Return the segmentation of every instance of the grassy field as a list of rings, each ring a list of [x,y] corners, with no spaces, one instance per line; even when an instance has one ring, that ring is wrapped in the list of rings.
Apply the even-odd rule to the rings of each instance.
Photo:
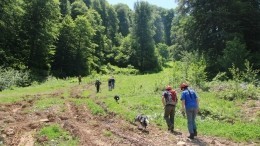
[[[11,103],[22,100],[26,98],[37,98],[37,95],[42,95],[59,91],[63,93],[63,98],[41,98],[32,108],[39,110],[55,105],[63,106],[64,100],[69,100],[75,102],[75,104],[85,104],[93,114],[102,116],[105,115],[104,108],[110,112],[114,112],[118,116],[132,123],[136,114],[145,114],[149,117],[150,123],[158,126],[162,129],[166,129],[166,124],[163,118],[163,107],[161,101],[161,95],[165,86],[169,84],[177,90],[179,100],[181,91],[178,86],[181,82],[181,73],[177,72],[173,72],[173,68],[168,68],[161,72],[152,74],[138,75],[114,75],[116,81],[114,90],[110,91],[108,90],[107,81],[111,75],[97,75],[83,78],[82,85],[79,86],[87,90],[81,93],[79,93],[83,98],[76,99],[71,97],[69,90],[78,84],[77,79],[75,78],[64,80],[51,79],[40,85],[35,85],[25,88],[14,88],[11,90],[2,91],[0,95],[0,103]],[[260,133],[260,126],[259,114],[254,121],[247,121],[242,118],[242,107],[237,105],[243,104],[244,100],[230,101],[222,99],[216,97],[214,93],[204,92],[198,89],[194,88],[198,93],[200,100],[200,115],[197,117],[198,131],[200,135],[218,136],[240,142],[247,141],[259,141]],[[180,100],[176,108],[175,129],[187,132],[186,119],[181,115],[180,108]],[[53,133],[53,129],[57,131],[62,135],[67,135],[67,133],[60,130],[60,128],[54,125],[54,126],[44,128],[40,133]],[[100,93],[95,93],[94,80],[99,79],[102,81]],[[119,103],[115,103],[113,96],[119,95],[120,99]],[[76,141],[71,141],[72,143],[76,143]]]

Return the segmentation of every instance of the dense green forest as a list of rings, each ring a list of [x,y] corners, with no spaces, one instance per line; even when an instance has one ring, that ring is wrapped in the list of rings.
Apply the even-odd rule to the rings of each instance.
[[[202,77],[203,80],[210,80],[221,73],[226,73],[227,78],[232,77],[231,68],[247,73],[248,77],[244,77],[244,81],[256,81],[260,66],[260,0],[230,0],[226,1],[190,0],[178,0],[178,7],[174,9],[166,9],[152,5],[145,1],[136,1],[133,10],[124,4],[111,5],[105,0],[0,0],[0,60],[1,82],[1,90],[10,85],[27,86],[33,81],[43,80],[50,76],[62,78],[71,77],[80,75],[85,76],[97,73],[107,73],[107,68],[114,66],[132,69],[139,73],[155,72],[160,71],[167,61],[183,61],[187,63],[186,70],[188,70],[190,64],[195,62],[204,68],[205,73]],[[17,79],[13,83],[9,81],[14,75]],[[251,77],[247,70],[254,71]]]

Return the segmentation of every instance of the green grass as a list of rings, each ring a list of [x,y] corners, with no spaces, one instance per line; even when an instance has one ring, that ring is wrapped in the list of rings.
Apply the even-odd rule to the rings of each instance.
[[[0,93],[0,103],[7,103],[22,100],[25,95],[33,95],[43,93],[50,93],[59,90],[63,90],[63,97],[67,100],[72,101],[78,105],[86,105],[92,113],[92,114],[101,116],[106,115],[105,108],[110,112],[113,112],[130,122],[133,122],[136,115],[139,114],[146,114],[149,118],[150,123],[158,126],[162,129],[166,130],[166,124],[163,118],[163,109],[161,101],[161,94],[165,86],[169,84],[177,90],[179,100],[181,92],[178,85],[182,82],[182,73],[178,71],[179,69],[178,64],[171,64],[172,68],[168,68],[161,72],[153,74],[137,75],[114,75],[116,82],[114,91],[108,91],[107,81],[111,75],[97,75],[83,78],[82,83],[92,85],[87,87],[83,84],[80,88],[85,89],[82,93],[83,98],[77,99],[70,97],[70,87],[78,85],[77,78],[72,78],[68,80],[51,80],[41,85],[37,85],[25,88],[16,88],[13,90],[6,90]],[[215,92],[203,92],[195,88],[198,93],[200,100],[200,108],[202,115],[197,117],[197,121],[199,134],[202,134],[212,136],[217,136],[230,139],[236,141],[259,141],[260,133],[260,120],[250,121],[245,122],[241,117],[241,110],[242,106],[236,106],[243,104],[244,100],[228,101],[217,97]],[[44,97],[36,102],[33,108],[44,109],[51,106],[63,104],[64,100],[59,97],[57,98]],[[183,118],[180,112],[180,100],[176,109],[175,124],[175,128],[187,132],[187,122],[185,118]],[[101,87],[101,93],[97,93],[93,84],[97,77],[102,82]],[[119,104],[114,101],[115,94],[120,96]],[[104,134],[110,136],[109,132],[105,132]],[[256,114],[258,119],[260,114]]]
[[[55,124],[54,125],[50,125],[42,128],[42,129],[39,130],[37,135],[41,137],[45,136],[49,139],[47,140],[49,141],[45,142],[45,145],[63,145],[61,146],[70,145],[78,145],[78,140],[74,138],[66,131],[59,126]]]
[[[27,96],[39,94],[46,94],[51,93],[54,91],[66,89],[73,85],[75,85],[75,79],[65,80],[59,80],[53,79],[47,81],[43,84],[37,85],[39,84],[35,84],[29,87],[21,88],[15,88],[11,90],[5,90],[1,92],[0,97],[0,103],[11,103],[20,101],[27,98]]]
[[[64,100],[60,98],[50,97],[48,98],[43,98],[39,100],[37,100],[34,104],[33,109],[42,110],[49,108],[53,106],[57,106],[62,107],[64,102]]]

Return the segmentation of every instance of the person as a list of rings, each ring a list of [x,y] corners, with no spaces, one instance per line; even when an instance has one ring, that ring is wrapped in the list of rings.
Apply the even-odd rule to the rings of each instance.
[[[79,75],[78,78],[79,85],[80,85],[82,80],[81,79],[81,75]]]
[[[114,89],[115,85],[115,80],[113,75],[111,78],[111,89]]]
[[[97,79],[95,83],[96,91],[98,93],[100,89],[101,82]]]
[[[110,77],[108,81],[108,86],[110,92],[112,89],[112,81]]]
[[[162,95],[162,101],[164,108],[164,118],[166,122],[168,127],[168,131],[172,132],[173,134],[174,132],[174,123],[175,109],[177,102],[177,96],[176,91],[172,89],[172,87],[168,85]]]
[[[188,138],[193,139],[194,139],[194,136],[197,136],[197,129],[195,119],[197,114],[199,110],[199,102],[198,97],[194,90],[188,89],[188,84],[184,83],[183,82],[180,86],[180,87],[182,91],[181,97],[182,105],[182,113],[185,113],[186,111],[187,120],[187,124],[190,135]]]

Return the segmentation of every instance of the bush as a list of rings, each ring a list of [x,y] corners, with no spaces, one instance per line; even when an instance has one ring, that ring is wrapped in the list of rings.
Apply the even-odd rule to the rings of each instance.
[[[15,70],[11,68],[9,69],[3,69],[1,66],[0,68],[0,91],[10,88],[14,86],[23,87],[28,86],[32,83],[31,82],[29,75],[29,72],[24,72]]]
[[[248,98],[257,100],[260,99],[260,89],[257,85],[257,81],[256,76],[258,72],[257,70],[252,70],[250,67],[248,62],[246,61],[245,67],[246,65],[246,68],[244,72],[242,69],[242,71],[237,68],[233,65],[233,67],[228,69],[230,72],[232,76],[232,80],[227,80],[226,75],[225,73],[220,73],[214,78],[212,82],[209,83],[210,91],[215,92],[218,97],[221,98],[232,101],[232,100],[239,99],[246,99]]]
[[[139,73],[139,70],[135,69],[132,65],[128,65],[127,68],[120,68],[116,66],[114,66],[110,64],[106,65],[108,66],[102,66],[101,69],[103,74],[127,74],[125,75],[131,74],[135,75]]]

